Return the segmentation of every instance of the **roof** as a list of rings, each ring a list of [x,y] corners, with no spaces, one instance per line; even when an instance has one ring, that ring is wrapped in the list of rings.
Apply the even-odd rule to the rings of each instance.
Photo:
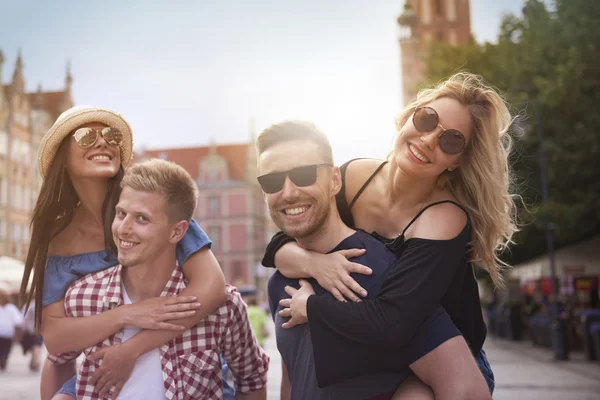
[[[64,91],[55,91],[51,92],[40,92],[43,97],[43,106],[44,110],[48,112],[50,116],[53,120],[56,120],[62,111],[60,107],[63,97],[66,92]],[[36,102],[36,97],[38,94],[38,92],[31,93],[27,93],[29,103],[34,109]],[[6,99],[10,98],[10,92],[11,84],[2,85]]]
[[[204,146],[202,147],[176,148],[170,149],[160,149],[146,150],[141,154],[136,154],[136,157],[142,157],[159,158],[163,155],[166,155],[166,159],[176,163],[185,168],[192,177],[197,177],[200,159],[208,155],[210,150],[210,146]],[[216,153],[224,158],[228,161],[229,173],[231,179],[236,180],[244,180],[245,172],[247,161],[248,144],[232,144],[230,145],[220,145],[216,146]]]
[[[53,120],[56,120],[63,110],[60,108],[63,98],[66,93],[65,91],[55,91],[53,92],[41,92],[43,99],[43,107],[45,111],[47,111]],[[36,96],[38,95],[38,91],[33,93],[28,93],[30,104],[34,107],[36,103]]]

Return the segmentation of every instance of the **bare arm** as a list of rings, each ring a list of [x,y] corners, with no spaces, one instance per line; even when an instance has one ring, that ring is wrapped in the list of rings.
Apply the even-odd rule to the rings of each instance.
[[[185,318],[177,319],[176,323],[188,329],[196,325],[203,319],[215,311],[223,302],[225,298],[225,279],[222,271],[213,253],[206,248],[195,253],[186,260],[182,267],[185,276],[188,280],[188,286],[180,292],[179,296],[195,296],[202,305],[195,315]],[[179,336],[182,332],[170,330],[144,330],[137,333],[134,337],[122,344],[123,350],[130,352],[136,358]]]
[[[95,345],[122,329],[126,325],[133,325],[143,329],[169,329],[180,334],[185,328],[164,321],[195,314],[194,309],[198,307],[194,297],[178,295],[180,296],[161,297],[149,299],[132,305],[123,305],[96,315],[85,317],[67,317],[62,299],[43,308],[42,313],[42,335],[47,348],[50,354],[60,354],[83,349]]]
[[[341,250],[330,254],[322,254],[306,250],[301,247],[295,242],[289,242],[275,253],[275,262],[279,271],[288,278],[301,278],[312,277],[316,279],[322,287],[329,291],[338,301],[345,301],[344,297],[354,301],[360,301],[355,293],[359,294],[364,297],[368,294],[349,274],[358,273],[368,275],[372,272],[369,268],[361,264],[349,261],[348,258],[356,257],[364,254],[364,249]]]
[[[59,354],[82,349],[92,346],[97,343],[102,341],[116,332],[123,328],[125,324],[124,317],[125,306],[116,308],[97,315],[83,318],[68,318],[65,313],[63,298],[62,299],[43,308],[42,313],[42,327],[41,332],[48,352],[52,354]]]

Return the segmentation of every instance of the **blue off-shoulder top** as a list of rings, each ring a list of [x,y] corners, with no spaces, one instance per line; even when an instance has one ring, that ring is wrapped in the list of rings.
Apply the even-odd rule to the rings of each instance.
[[[95,252],[78,254],[67,256],[47,256],[44,278],[43,297],[43,307],[51,304],[63,298],[69,285],[73,282],[90,273],[94,273],[118,264],[116,256],[108,256],[105,250]],[[192,219],[188,229],[181,241],[177,244],[176,253],[178,264],[182,265],[189,256],[203,248],[211,246],[211,241],[195,220]]]

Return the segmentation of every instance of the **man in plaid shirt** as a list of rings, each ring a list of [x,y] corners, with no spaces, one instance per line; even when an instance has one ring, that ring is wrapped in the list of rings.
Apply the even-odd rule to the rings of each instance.
[[[120,265],[88,275],[70,285],[65,298],[65,309],[67,317],[83,317],[95,315],[116,307],[153,297],[176,295],[186,287],[186,280],[176,264],[175,247],[185,233],[197,201],[197,187],[191,176],[181,166],[162,160],[150,160],[130,167],[121,184],[123,188],[112,227],[114,240],[117,245]],[[223,397],[220,355],[226,360],[233,374],[236,386],[236,399],[266,399],[266,380],[269,358],[257,342],[249,323],[245,304],[235,287],[228,286],[225,302],[218,310],[178,337],[157,349],[138,358],[132,374],[121,390],[118,398],[169,399],[219,399]],[[90,348],[84,349],[85,358],[77,373],[77,399],[113,399],[114,389],[105,396],[93,384],[92,377],[102,362],[89,356],[102,349],[119,344],[137,332],[137,327],[128,327]],[[52,361],[59,363],[78,357],[79,352],[60,355]]]

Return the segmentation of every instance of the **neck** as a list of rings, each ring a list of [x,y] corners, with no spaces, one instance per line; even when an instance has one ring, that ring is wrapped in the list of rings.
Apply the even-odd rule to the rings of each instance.
[[[409,209],[423,205],[437,188],[437,177],[429,178],[416,177],[407,174],[398,168],[393,161],[389,163],[390,167],[388,179],[389,181],[388,187],[392,189],[388,193],[392,207],[396,208]]]
[[[130,267],[123,267],[122,273],[123,283],[128,295],[132,302],[138,302],[152,297],[156,297],[160,296],[171,276],[176,265],[176,259],[175,246],[170,246],[170,248],[161,252],[158,256],[147,262]]]
[[[105,198],[108,192],[109,182],[107,179],[89,179],[91,178],[75,179],[71,178],[75,191],[79,199],[80,203],[75,212],[76,216],[92,226],[96,226],[102,228],[104,227],[102,211],[102,206]]]
[[[329,216],[321,226],[311,235],[301,239],[296,239],[299,245],[308,250],[309,250],[325,254],[333,249],[343,240],[354,233],[355,231],[345,225],[339,215],[334,201],[330,206]]]

